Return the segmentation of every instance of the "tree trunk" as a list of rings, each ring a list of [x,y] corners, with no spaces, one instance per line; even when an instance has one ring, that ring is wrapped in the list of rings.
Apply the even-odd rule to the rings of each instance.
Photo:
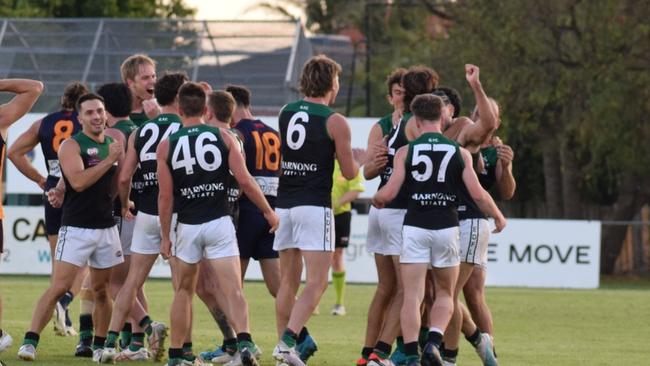
[[[626,173],[623,177],[619,192],[619,196],[617,201],[614,205],[610,214],[608,220],[616,221],[631,220],[639,211],[647,200],[647,195],[641,191],[637,178],[630,173]],[[627,225],[607,225],[606,223],[602,225],[601,240],[601,274],[612,274],[616,260],[620,253],[627,230]]]
[[[575,146],[572,140],[571,136],[567,136],[567,141],[562,144],[560,155],[561,162],[562,188],[562,199],[564,218],[569,219],[584,219],[582,211],[582,204],[579,191],[580,177],[580,169],[577,163],[575,155]]]
[[[560,166],[560,156],[557,145],[550,143],[550,141],[542,145],[543,153],[543,160],[545,195],[547,206],[546,218],[563,218],[562,193],[562,182]]]

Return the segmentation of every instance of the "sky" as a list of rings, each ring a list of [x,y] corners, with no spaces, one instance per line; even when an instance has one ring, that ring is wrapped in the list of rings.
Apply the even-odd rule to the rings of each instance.
[[[186,0],[187,5],[197,8],[196,20],[234,20],[238,19],[257,20],[280,19],[278,15],[273,14],[263,9],[250,9],[257,4],[265,1],[257,0]],[[277,0],[270,0],[269,2],[277,2]]]

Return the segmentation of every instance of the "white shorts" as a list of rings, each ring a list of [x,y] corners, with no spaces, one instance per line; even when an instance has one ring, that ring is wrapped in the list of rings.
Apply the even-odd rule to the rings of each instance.
[[[120,237],[120,241],[123,253],[124,256],[131,255],[131,249],[133,233],[135,224],[133,220],[126,220],[120,216],[114,216],[114,220],[117,226]]]
[[[159,216],[147,214],[139,211],[134,221],[134,229],[131,250],[132,252],[145,255],[156,255],[160,253],[161,231]],[[170,237],[173,243],[175,240],[175,231],[177,214],[173,214],[172,217]]]
[[[67,226],[62,226],[59,231],[57,243],[55,251],[55,259],[59,261],[70,263],[79,267],[87,265],[93,268],[100,269],[104,269],[113,267],[123,262],[124,260],[117,226],[104,229],[92,229]]]
[[[176,233],[176,239],[172,246],[172,255],[187,263],[194,264],[199,262],[202,258],[209,259],[216,259],[234,256],[239,256],[239,252],[234,225],[230,216],[226,215],[214,220],[201,224],[195,225],[180,223],[177,224]]]
[[[454,227],[437,230],[430,230],[412,226],[405,226],[403,228],[403,240],[404,242],[400,259],[400,263],[425,263],[437,268],[442,268],[458,266],[460,262],[458,245],[459,237],[459,227]]]
[[[401,254],[402,248],[402,228],[404,217],[406,213],[406,209],[394,209],[388,208],[378,209],[372,206],[369,212],[368,225],[367,242],[366,247],[369,252],[376,254],[397,256]]]
[[[334,251],[335,246],[334,241],[334,221],[333,212],[331,208],[319,206],[298,206],[287,209],[283,208],[276,208],[275,211],[280,220],[279,227],[275,234],[273,249],[277,251],[294,248],[307,251]]]
[[[487,266],[487,254],[490,231],[489,221],[486,219],[466,219],[459,222],[460,228],[460,257],[462,262],[467,263],[484,266]]]

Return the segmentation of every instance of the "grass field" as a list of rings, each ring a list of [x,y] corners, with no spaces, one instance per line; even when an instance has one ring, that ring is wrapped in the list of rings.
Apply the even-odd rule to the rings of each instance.
[[[488,300],[494,315],[496,327],[496,343],[501,365],[650,365],[650,280],[626,281],[607,279],[599,290],[549,290],[510,288],[488,288]],[[367,307],[375,288],[367,285],[348,285],[346,297],[348,316],[335,318],[327,313],[335,297],[330,286],[321,303],[321,315],[313,317],[308,325],[320,348],[309,365],[353,365],[358,356],[363,341]],[[0,356],[9,365],[23,364],[15,355],[28,326],[35,301],[47,284],[46,277],[20,277],[0,276],[0,288],[4,301],[4,311],[2,327],[14,337],[14,345]],[[250,307],[253,338],[265,352],[261,363],[265,366],[276,365],[269,356],[276,341],[273,301],[261,283],[246,283],[245,288]],[[41,338],[36,365],[74,365],[91,364],[89,359],[77,359],[72,356],[77,339],[55,337],[49,323]],[[195,315],[193,339],[196,352],[213,348],[216,342],[222,341],[217,328],[200,300],[195,299]],[[168,281],[154,280],[146,284],[153,318],[168,322],[171,299],[171,287]],[[480,365],[479,360],[467,343],[462,341],[458,365]],[[76,321],[78,308],[76,300],[71,306]]]

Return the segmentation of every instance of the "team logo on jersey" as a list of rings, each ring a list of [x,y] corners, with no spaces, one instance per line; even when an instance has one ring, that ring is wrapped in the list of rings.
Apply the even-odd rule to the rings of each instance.
[[[89,156],[95,156],[99,154],[99,152],[98,148],[94,147],[90,147],[92,148],[88,148],[87,151],[86,151]]]

